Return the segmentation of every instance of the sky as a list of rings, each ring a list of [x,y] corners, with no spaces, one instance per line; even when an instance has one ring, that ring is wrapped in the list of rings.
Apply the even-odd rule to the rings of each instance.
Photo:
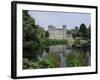
[[[79,27],[81,23],[86,23],[84,24],[88,27],[91,23],[91,14],[87,13],[79,13],[65,12],[55,12],[47,11],[49,12],[45,11],[30,11],[28,12],[30,16],[34,18],[35,20],[36,25],[40,25],[42,27],[46,30],[48,30],[48,26],[51,25],[57,26],[55,27],[58,28],[62,28],[62,25],[66,25],[68,29],[72,29],[76,27],[76,26]]]

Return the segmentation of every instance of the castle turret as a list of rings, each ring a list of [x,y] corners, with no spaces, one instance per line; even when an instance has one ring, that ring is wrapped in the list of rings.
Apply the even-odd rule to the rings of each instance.
[[[51,30],[56,28],[52,25],[49,25],[48,28],[48,30]]]
[[[66,25],[63,25],[63,29],[66,29]]]
[[[66,33],[66,25],[63,25],[63,39],[66,39],[67,34]]]

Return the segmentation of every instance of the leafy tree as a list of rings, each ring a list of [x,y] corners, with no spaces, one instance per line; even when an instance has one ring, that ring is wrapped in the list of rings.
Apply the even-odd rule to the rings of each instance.
[[[45,33],[44,29],[39,26],[40,25],[35,25],[35,19],[33,18],[29,15],[27,10],[23,10],[23,55],[24,53],[23,57],[24,56],[28,54],[29,54],[33,55],[34,52],[34,57],[35,56],[40,54],[36,54],[40,52],[37,52],[42,50],[38,49],[43,46],[44,46],[45,38]]]
[[[88,34],[88,37],[90,40],[91,36],[91,26],[90,24],[87,30]]]
[[[31,49],[33,41],[35,38],[36,37],[32,35],[35,35],[35,29],[34,31],[35,25],[35,20],[30,17],[27,10],[24,10],[23,13],[23,48],[26,49],[24,48],[29,48],[30,47]]]
[[[71,30],[67,30],[66,33],[67,34],[71,34],[73,32]]]
[[[83,22],[80,26],[80,28],[78,32],[78,35],[81,37],[87,37],[87,29],[85,24]]]
[[[75,36],[76,37],[80,36],[78,34],[79,29],[78,28],[78,27],[74,27],[76,28],[71,30],[72,34],[72,36],[75,40]]]
[[[78,27],[76,25],[75,30],[78,30]]]
[[[49,32],[47,31],[45,31],[45,37],[48,38],[49,36]]]

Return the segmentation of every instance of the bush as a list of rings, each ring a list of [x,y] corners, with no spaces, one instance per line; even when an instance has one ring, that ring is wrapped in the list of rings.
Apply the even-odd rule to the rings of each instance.
[[[24,58],[23,61],[23,69],[30,69],[39,68],[39,66],[38,62],[33,62],[33,61],[26,58]]]
[[[75,39],[74,45],[75,44],[80,44],[80,39]]]
[[[41,61],[39,61],[39,64],[40,68],[50,68],[59,67],[60,63],[60,56],[57,54],[53,54],[49,53],[49,54],[44,57],[43,57]]]
[[[53,66],[52,62],[50,61],[52,60],[46,59],[39,62],[40,69],[41,68],[52,68]]]
[[[82,52],[76,52],[73,51],[69,52],[69,53],[65,55],[66,59],[66,62],[68,63],[66,63],[68,67],[72,67],[81,66],[85,65],[83,63],[85,56],[86,55]]]
[[[43,68],[50,68],[59,67],[60,63],[60,56],[58,54],[54,54],[48,53],[49,54],[45,56],[39,61],[37,61],[35,62],[26,58],[23,59],[23,69],[30,69]]]
[[[74,59],[70,61],[68,65],[69,65],[69,67],[81,66],[80,65],[80,64],[79,60],[75,59]]]

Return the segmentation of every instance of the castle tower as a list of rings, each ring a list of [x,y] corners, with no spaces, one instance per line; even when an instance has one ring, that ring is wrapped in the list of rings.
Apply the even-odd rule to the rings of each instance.
[[[63,25],[63,29],[66,29],[66,25]]]
[[[52,25],[49,25],[48,27],[48,31],[51,30],[52,30],[56,28]]]
[[[63,39],[66,39],[67,36],[66,31],[66,25],[61,26],[63,27]]]
[[[52,39],[54,38],[54,34],[56,27],[52,26],[54,25],[50,25],[48,26],[49,38]]]

